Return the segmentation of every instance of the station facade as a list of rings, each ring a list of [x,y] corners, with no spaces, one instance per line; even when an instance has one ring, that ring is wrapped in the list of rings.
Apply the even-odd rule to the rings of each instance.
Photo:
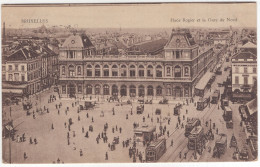
[[[139,55],[97,55],[94,47],[86,35],[72,35],[68,37],[60,48],[59,61],[60,78],[59,79],[59,92],[62,97],[93,97],[97,96],[106,97],[112,96],[125,97],[149,97],[153,98],[162,97],[170,99],[173,98],[188,98],[193,96],[194,86],[198,81],[211,67],[216,58],[214,51],[212,46],[207,46],[199,47],[194,41],[189,31],[185,29],[173,30],[171,36],[166,45],[162,46],[160,53]]]

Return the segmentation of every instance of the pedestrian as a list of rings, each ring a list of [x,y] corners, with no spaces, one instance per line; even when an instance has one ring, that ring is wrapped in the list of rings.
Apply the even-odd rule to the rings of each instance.
[[[128,119],[128,114],[126,114],[126,119]]]
[[[185,115],[183,115],[183,120],[185,120]]]
[[[69,132],[67,132],[67,138],[71,137],[69,136]]]
[[[51,127],[52,131],[54,129],[54,125],[52,123]]]
[[[24,160],[27,159],[27,156],[25,151],[24,154]]]
[[[92,118],[92,122],[94,122],[93,116]]]
[[[30,144],[33,144],[32,138],[30,136]]]
[[[143,122],[145,122],[145,117],[143,115]]]
[[[105,156],[105,160],[108,160],[108,153],[106,152]]]
[[[35,119],[36,118],[34,113],[33,115],[33,119]]]
[[[218,134],[218,127],[216,130],[216,134]]]
[[[167,132],[167,136],[169,137],[169,129]]]
[[[49,113],[49,109],[47,107],[47,113]]]
[[[173,148],[173,138],[171,141],[171,145]]]
[[[125,147],[125,142],[123,140],[122,145],[123,143],[123,147]]]
[[[121,134],[122,129],[120,126],[119,131]]]
[[[66,122],[64,123],[65,129],[67,127]]]
[[[83,152],[81,148],[80,151],[80,156],[83,156]]]
[[[78,114],[78,121],[80,121],[80,116]]]
[[[60,114],[60,110],[58,110],[58,116]]]
[[[87,112],[86,116],[88,119],[89,116]]]
[[[180,150],[179,155],[180,160],[181,158],[181,154],[182,154]]]
[[[56,103],[56,106],[55,104],[57,110],[58,106]]]
[[[85,137],[88,138],[89,137],[88,132],[87,130]]]
[[[84,127],[82,127],[82,133],[84,133]]]
[[[151,122],[153,122],[153,118],[151,118]]]
[[[34,142],[36,145],[37,143],[37,139],[35,137]]]
[[[77,136],[75,135],[75,131],[73,131],[73,137]]]
[[[184,159],[186,159],[187,153],[186,151],[184,154]]]
[[[116,124],[116,131],[118,131],[118,128]]]

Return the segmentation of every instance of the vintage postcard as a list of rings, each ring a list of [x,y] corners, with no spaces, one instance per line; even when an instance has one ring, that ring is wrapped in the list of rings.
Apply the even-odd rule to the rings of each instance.
[[[257,84],[257,6],[255,2],[237,3],[183,3],[93,4],[31,4],[22,5],[2,4],[1,39],[2,81],[2,162],[6,164],[77,163],[131,163],[216,162],[258,161]]]

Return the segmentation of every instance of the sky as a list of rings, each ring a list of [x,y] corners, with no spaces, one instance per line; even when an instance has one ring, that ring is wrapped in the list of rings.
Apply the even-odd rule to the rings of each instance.
[[[90,5],[79,4],[75,5],[57,5],[49,6],[51,5],[39,6],[2,6],[2,25],[4,21],[7,28],[35,28],[41,26],[43,23],[23,23],[21,19],[41,19],[48,20],[48,23],[44,23],[47,27],[56,26],[66,26],[70,25],[77,28],[147,28],[160,28],[183,27],[190,27],[190,26],[215,28],[220,27],[227,27],[231,26],[236,27],[256,27],[257,23],[256,18],[256,3],[186,3],[179,3],[171,4],[136,4],[106,5],[102,4]],[[183,22],[184,17],[186,19],[194,19],[194,22]],[[227,18],[235,19],[235,21],[227,22]],[[219,22],[222,17],[225,22]],[[174,22],[170,20],[179,20],[179,22]],[[202,22],[202,18],[207,21]],[[197,22],[199,18],[201,22]]]

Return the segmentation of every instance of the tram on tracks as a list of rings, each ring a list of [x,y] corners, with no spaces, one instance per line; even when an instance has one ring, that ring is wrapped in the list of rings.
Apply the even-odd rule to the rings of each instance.
[[[201,121],[197,118],[193,118],[188,120],[186,125],[185,126],[185,134],[184,132],[185,137],[188,137],[189,136],[191,131],[192,131],[194,127],[199,126],[201,125]]]
[[[220,91],[219,90],[215,90],[212,96],[211,104],[212,103],[213,104],[217,104],[220,97]]]
[[[151,142],[151,144],[147,147],[145,151],[146,157],[146,161],[149,162],[155,162],[159,160],[162,155],[166,152],[166,139],[164,138],[160,138],[155,141]]]
[[[205,138],[204,131],[202,126],[198,126],[194,128],[193,128],[192,132],[191,130],[189,137],[188,135],[188,145],[187,145],[189,150],[193,150],[198,151],[199,154],[201,154],[203,150],[205,143]]]
[[[208,105],[210,101],[210,97],[206,98],[200,98],[198,102],[197,103],[197,110],[201,110],[201,111],[205,109]]]

